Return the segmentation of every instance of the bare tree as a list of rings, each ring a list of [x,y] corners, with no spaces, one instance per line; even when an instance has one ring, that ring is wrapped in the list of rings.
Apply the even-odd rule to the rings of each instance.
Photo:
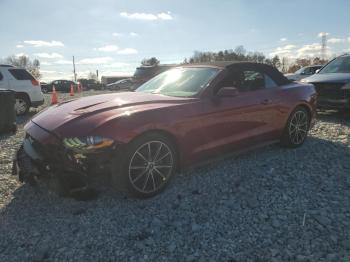
[[[24,56],[17,56],[11,55],[13,56],[10,56],[5,59],[5,63],[12,65],[17,67],[24,68],[30,72],[36,79],[40,79],[42,75],[41,76],[40,69],[40,61],[36,59],[35,59],[32,61],[30,60],[28,56],[22,55]]]
[[[97,81],[97,77],[96,73],[92,72],[89,72],[88,76],[86,77],[89,79]]]

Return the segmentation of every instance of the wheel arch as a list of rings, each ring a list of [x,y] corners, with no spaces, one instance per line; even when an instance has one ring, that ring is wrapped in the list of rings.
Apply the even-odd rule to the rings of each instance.
[[[30,106],[31,102],[30,98],[28,94],[24,92],[15,92],[15,97],[24,97],[28,102]]]

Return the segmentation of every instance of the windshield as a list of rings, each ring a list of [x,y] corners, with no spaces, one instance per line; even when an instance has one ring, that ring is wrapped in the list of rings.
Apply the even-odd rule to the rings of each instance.
[[[321,74],[328,73],[350,73],[350,56],[345,56],[347,57],[339,57],[332,61],[322,69],[321,70],[319,73]]]
[[[169,96],[188,97],[193,96],[206,86],[216,75],[220,69],[212,68],[176,68],[165,72],[160,74],[142,85],[135,92],[144,92],[167,95]]]

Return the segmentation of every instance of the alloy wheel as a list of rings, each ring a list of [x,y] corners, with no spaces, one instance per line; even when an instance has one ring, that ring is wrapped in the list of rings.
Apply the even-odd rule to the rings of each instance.
[[[307,135],[308,129],[308,117],[306,112],[302,111],[296,111],[292,117],[290,121],[289,128],[289,134],[291,142],[296,145],[302,144]]]
[[[151,193],[155,192],[161,188],[167,181],[169,179],[174,167],[174,158],[173,153],[167,144],[163,142],[159,141],[149,141],[138,148],[133,155],[130,161],[129,166],[129,179],[132,186],[138,191],[142,193]]]
[[[28,106],[26,101],[22,98],[16,98],[15,105],[15,110],[17,115],[19,115],[24,114],[27,110],[27,106]]]

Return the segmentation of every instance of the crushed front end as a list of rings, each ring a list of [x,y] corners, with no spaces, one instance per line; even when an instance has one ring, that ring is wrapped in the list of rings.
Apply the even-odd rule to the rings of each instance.
[[[35,184],[39,181],[44,181],[52,190],[61,195],[74,195],[75,193],[85,191],[90,189],[89,183],[92,170],[109,168],[111,158],[115,147],[110,141],[108,145],[96,140],[99,144],[95,148],[91,148],[88,144],[84,145],[82,141],[76,138],[65,139],[61,138],[54,133],[44,129],[35,123],[31,121],[25,126],[26,134],[24,140],[13,161],[13,175],[16,175],[21,182],[27,182],[31,184]],[[90,144],[95,141],[89,141]]]

